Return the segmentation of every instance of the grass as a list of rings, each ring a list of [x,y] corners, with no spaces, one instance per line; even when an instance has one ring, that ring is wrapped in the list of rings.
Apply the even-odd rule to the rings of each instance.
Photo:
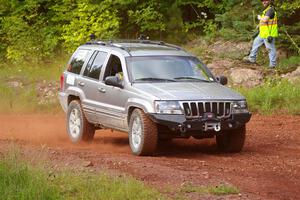
[[[0,101],[0,112],[3,113],[19,112],[23,113],[30,112],[56,112],[60,110],[60,109],[58,101],[56,94],[53,98],[53,101],[49,102],[50,103],[41,104],[38,99],[38,95],[37,90],[38,90],[35,84],[25,85],[27,86],[15,88],[8,87],[6,83],[0,81],[0,92],[1,96]]]
[[[5,64],[0,66],[0,112],[4,113],[11,112],[56,112],[60,109],[58,101],[56,95],[50,103],[40,103],[38,99],[38,89],[37,85],[45,82],[46,84],[49,82],[59,82],[60,75],[64,69],[65,59],[60,58],[50,64],[43,64],[39,65],[37,64],[33,65],[27,64],[11,64],[13,65]],[[14,83],[19,85],[17,86],[9,86]]]
[[[296,69],[296,67],[299,67],[300,65],[300,56],[291,56],[291,57],[283,59],[279,62],[278,67],[279,71],[282,73],[286,73],[292,71]]]
[[[239,189],[233,186],[225,184],[220,184],[212,186],[195,186],[190,183],[184,185],[178,190],[173,188],[166,189],[161,193],[156,190],[133,178],[125,175],[119,176],[108,175],[103,172],[88,172],[80,170],[60,169],[58,168],[54,171],[47,168],[49,165],[46,161],[43,153],[37,155],[32,159],[30,155],[22,154],[19,148],[13,144],[13,146],[9,148],[8,153],[0,153],[0,200],[27,200],[36,199],[34,200],[44,199],[67,200],[88,199],[122,200],[126,199],[134,200],[175,199],[180,200],[187,199],[188,193],[194,193],[200,196],[205,195],[223,196],[226,195],[235,195],[240,193]]]
[[[189,183],[190,184],[185,184],[180,190],[180,192],[185,193],[196,193],[204,195],[204,194],[217,195],[217,196],[226,195],[238,194],[240,193],[239,189],[233,186],[228,185],[224,184],[220,184],[215,186],[195,186]]]
[[[241,88],[239,90],[247,99],[249,107],[252,112],[257,112],[263,114],[274,114],[279,112],[283,114],[287,114],[300,115],[300,82],[292,84],[286,80],[282,80],[278,78],[270,78],[262,85],[251,89]]]
[[[0,64],[0,80],[7,79],[17,79],[22,80],[26,83],[30,83],[35,81],[44,80],[49,80],[47,81],[55,80],[59,80],[59,76],[65,68],[67,66],[65,66],[69,58],[69,55],[65,55],[63,56],[57,57],[57,59],[41,63],[30,63],[26,62],[20,63],[4,63]]]
[[[15,200],[24,199],[22,200],[40,199],[118,199],[122,200],[127,199],[137,200],[142,199],[164,199],[164,197],[157,191],[130,177],[123,176],[121,177],[113,177],[103,173],[95,174],[84,172],[79,173],[63,171],[57,172],[54,177],[54,174],[49,175],[48,170],[42,167],[33,166],[21,159],[19,153],[9,153],[8,155],[0,157],[0,199],[6,199]]]

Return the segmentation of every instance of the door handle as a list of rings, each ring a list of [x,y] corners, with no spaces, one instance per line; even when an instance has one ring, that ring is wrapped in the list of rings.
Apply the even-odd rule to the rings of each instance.
[[[103,88],[98,88],[98,91],[102,93],[105,93],[107,91]]]
[[[80,86],[84,86],[86,84],[83,82],[79,82],[78,85]]]

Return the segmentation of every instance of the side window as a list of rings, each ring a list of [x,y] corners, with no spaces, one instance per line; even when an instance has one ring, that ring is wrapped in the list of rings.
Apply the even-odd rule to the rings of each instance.
[[[123,77],[123,73],[120,59],[118,59],[120,58],[114,55],[111,55],[108,62],[105,73],[104,79],[108,76],[119,76]]]
[[[107,53],[103,52],[95,51],[88,63],[83,75],[94,79],[99,80],[100,73],[104,63],[107,56]]]
[[[96,56],[97,56],[98,52],[99,51],[95,51],[92,55],[90,59],[87,64],[83,74],[84,76],[88,76],[89,71],[90,71]]]
[[[69,65],[67,71],[77,74],[80,74],[81,69],[87,57],[89,50],[85,49],[80,49],[75,52]]]

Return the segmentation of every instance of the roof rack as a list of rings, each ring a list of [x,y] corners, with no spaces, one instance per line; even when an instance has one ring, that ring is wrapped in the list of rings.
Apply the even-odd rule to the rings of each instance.
[[[125,39],[125,42],[129,42],[127,41],[134,43],[152,44],[154,44],[168,47],[175,48],[177,50],[184,50],[181,47],[174,45],[166,43],[163,41],[156,41],[145,39],[140,39],[136,40],[130,40],[126,41]]]
[[[130,54],[130,50],[127,48],[123,46],[114,44],[112,40],[104,41],[96,40],[91,41],[87,42],[84,44],[89,45],[101,45],[111,47],[116,47],[124,50]]]
[[[124,50],[130,54],[130,49],[127,47],[121,46],[123,45],[115,44],[116,43],[134,43],[151,44],[158,45],[173,48],[177,50],[181,50],[185,51],[181,47],[163,42],[164,41],[156,41],[145,39],[138,39],[136,40],[109,40],[105,41],[101,40],[94,40],[84,43],[87,45],[101,45],[111,47],[116,47]]]

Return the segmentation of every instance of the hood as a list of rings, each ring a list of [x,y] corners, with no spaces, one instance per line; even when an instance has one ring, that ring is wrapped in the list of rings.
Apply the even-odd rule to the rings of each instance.
[[[135,83],[134,86],[137,89],[143,91],[143,92],[156,97],[161,100],[237,100],[246,99],[242,95],[218,83],[214,82],[207,82],[209,83],[203,82],[170,82],[166,83]]]

